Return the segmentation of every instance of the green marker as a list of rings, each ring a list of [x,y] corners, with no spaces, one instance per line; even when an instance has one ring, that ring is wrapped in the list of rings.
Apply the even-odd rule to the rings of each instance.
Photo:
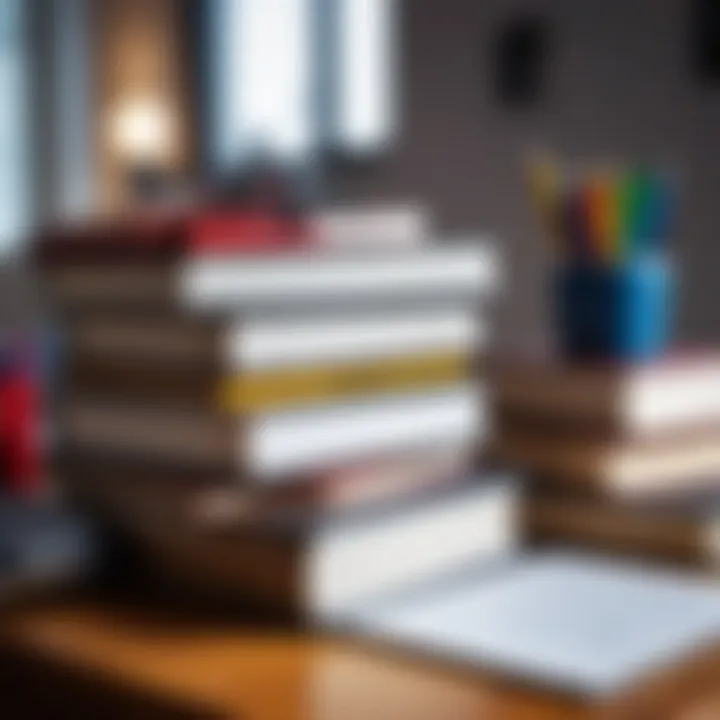
[[[626,172],[620,181],[621,189],[620,195],[621,211],[619,234],[618,260],[621,262],[630,260],[640,249],[640,244],[644,239],[640,236],[643,211],[644,198],[646,194],[647,184],[645,173],[640,169],[634,169]]]

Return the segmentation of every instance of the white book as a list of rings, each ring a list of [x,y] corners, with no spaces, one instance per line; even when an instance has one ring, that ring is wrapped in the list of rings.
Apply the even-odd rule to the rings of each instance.
[[[331,248],[366,248],[370,247],[405,248],[417,247],[426,244],[431,234],[432,224],[427,208],[416,203],[375,204],[355,205],[327,208],[319,211],[311,218],[311,232],[314,239],[319,245]]]
[[[471,244],[438,246],[402,251],[371,249],[361,252],[337,252],[304,250],[271,255],[247,255],[186,257],[173,263],[157,264],[82,266],[65,265],[52,268],[46,280],[56,301],[70,305],[87,305],[129,303],[164,304],[197,311],[234,311],[251,308],[354,307],[359,305],[390,306],[396,303],[449,302],[475,303],[480,297],[495,293],[500,281],[499,257],[489,243],[479,241]]]
[[[145,361],[193,361],[203,359],[215,359],[219,367],[231,370],[257,371],[297,366],[355,364],[368,361],[438,353],[472,355],[486,344],[487,326],[472,309],[449,308],[429,311],[407,310],[354,314],[341,318],[331,316],[306,318],[284,317],[276,318],[251,317],[219,323],[204,319],[120,317],[80,318],[70,331],[72,350],[88,358],[137,359]]]
[[[519,494],[515,484],[495,478],[494,483],[485,479],[427,501],[394,508],[362,522],[339,521],[320,524],[311,538],[304,564],[305,580],[303,601],[309,615],[317,620],[361,602],[370,602],[376,597],[407,589],[456,572],[468,564],[509,558],[518,546],[518,528]]]
[[[520,557],[503,567],[474,569],[452,582],[440,581],[425,591],[381,598],[326,616],[326,623],[434,658],[501,673],[557,689],[594,697],[608,696],[626,689],[656,670],[677,663],[704,646],[720,639],[720,582],[603,558],[564,553]]]
[[[129,407],[93,399],[69,401],[61,414],[60,425],[68,444],[82,450],[92,449],[169,462],[206,464],[237,469],[241,474],[271,482],[296,473],[307,472],[375,455],[445,442],[474,444],[485,435],[485,404],[480,387],[474,383],[466,383],[442,391],[375,397],[352,403],[254,415],[241,418],[214,413],[156,408]]]

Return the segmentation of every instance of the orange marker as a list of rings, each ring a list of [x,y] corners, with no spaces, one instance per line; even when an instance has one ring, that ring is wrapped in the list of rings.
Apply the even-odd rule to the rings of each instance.
[[[621,204],[618,191],[622,186],[615,175],[608,172],[595,174],[590,183],[590,220],[593,242],[598,257],[609,264],[617,259],[619,248],[620,216]]]

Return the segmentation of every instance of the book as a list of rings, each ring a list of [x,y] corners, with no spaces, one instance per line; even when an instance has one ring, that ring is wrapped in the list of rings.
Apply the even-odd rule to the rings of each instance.
[[[64,489],[75,496],[87,498],[93,505],[116,502],[120,498],[140,492],[147,502],[153,502],[162,507],[174,504],[191,521],[213,527],[220,527],[250,518],[313,513],[334,515],[392,503],[404,503],[410,498],[426,495],[457,483],[458,479],[466,477],[476,465],[473,449],[466,444],[441,443],[408,452],[388,453],[317,471],[291,475],[272,485],[254,483],[248,478],[239,478],[236,474],[208,471],[203,469],[169,467],[162,463],[141,462],[106,453],[60,454],[55,467]]]
[[[170,578],[210,597],[237,598],[311,621],[380,594],[390,593],[432,580],[469,563],[504,557],[516,548],[517,489],[509,479],[466,477],[464,482],[415,500],[372,512],[336,517],[307,513],[290,517],[265,515],[218,526],[190,517],[171,503],[151,502],[140,485],[137,492],[114,496],[111,523],[138,541],[155,569],[155,578]]]
[[[492,294],[499,285],[499,264],[494,250],[488,243],[477,242],[470,244],[441,246],[395,251],[372,249],[362,252],[299,251],[245,255],[236,253],[209,256],[189,255],[173,259],[163,255],[138,259],[129,251],[117,249],[118,260],[97,259],[75,251],[65,260],[54,257],[39,263],[50,299],[66,310],[107,307],[177,308],[196,312],[241,311],[251,309],[343,309],[371,306],[389,309],[399,306],[412,307],[420,301],[437,308],[439,303],[475,303],[483,296]]]
[[[240,416],[146,405],[142,406],[90,398],[69,397],[60,408],[58,426],[67,446],[77,451],[106,451],[149,460],[228,470],[269,482],[297,472],[306,472],[357,460],[367,455],[413,449],[438,443],[477,443],[486,431],[482,390],[472,381],[439,391],[375,396],[354,402],[304,409],[286,410]]]
[[[238,252],[254,252],[295,248],[308,242],[308,230],[300,219],[250,209],[192,208],[188,210],[166,210],[136,211],[130,216],[99,216],[73,223],[43,229],[33,244],[33,256],[41,266],[57,262],[78,261],[166,260],[188,254],[198,254],[233,251]]]
[[[440,582],[413,593],[378,598],[337,612],[325,621],[339,633],[359,637],[381,648],[412,653],[411,657],[445,663],[468,672],[477,669],[589,701],[621,699],[625,692],[689,659],[720,639],[720,584],[682,572],[644,566],[638,563],[567,551],[520,554],[501,565],[471,567],[452,581]],[[611,716],[623,716],[635,706],[611,706]]]
[[[720,490],[711,487],[703,492],[678,491],[653,499],[620,502],[604,501],[581,495],[549,493],[535,493],[528,499],[524,514],[528,537],[532,542],[555,545],[583,547],[607,553],[617,553],[716,571],[720,570]]]
[[[310,231],[313,242],[319,245],[337,248],[361,248],[370,246],[391,248],[396,247],[416,247],[427,243],[432,231],[432,219],[427,209],[421,205],[411,203],[395,204],[370,204],[330,207],[319,210],[309,219]]]
[[[478,312],[465,308],[374,312],[370,313],[354,312],[341,317],[321,313],[312,317],[280,316],[243,316],[239,318],[211,318],[178,313],[166,316],[135,316],[120,312],[96,314],[77,319],[67,330],[66,346],[71,355],[104,362],[112,360],[137,361],[150,364],[183,364],[247,372],[328,364],[339,366],[373,360],[443,352],[474,353],[485,347],[488,334],[487,326]]]
[[[233,414],[262,412],[299,406],[324,405],[336,402],[345,402],[382,393],[390,394],[449,388],[474,376],[474,360],[471,355],[460,353],[436,353],[330,366],[326,365],[267,370],[263,372],[220,374],[216,372],[174,364],[149,367],[143,362],[106,361],[101,363],[78,360],[70,364],[67,380],[71,392],[86,396],[130,402],[134,401],[221,411]]]
[[[71,392],[106,398],[134,399],[239,412],[254,412],[296,405],[340,401],[366,395],[448,387],[477,375],[477,355],[484,338],[483,328],[470,310],[420,312],[352,316],[343,320],[328,317],[312,319],[251,319],[234,322],[194,318],[137,319],[111,316],[79,320],[71,330],[66,344],[70,357],[67,380]]]
[[[671,440],[666,438],[656,441],[619,443],[613,440],[580,438],[575,441],[567,437],[539,431],[527,432],[521,431],[503,431],[493,442],[493,450],[500,460],[522,467],[535,477],[535,482],[546,486],[569,487],[585,486],[599,493],[617,497],[647,496],[682,488],[699,488],[713,484],[720,475],[720,432],[710,430]]]
[[[490,366],[498,407],[517,416],[538,419],[542,424],[573,428],[573,432],[581,432],[584,428],[621,438],[671,434],[686,426],[697,427],[712,425],[720,421],[720,360],[716,354],[709,352],[673,356],[643,365],[567,365],[560,362],[502,359]]]

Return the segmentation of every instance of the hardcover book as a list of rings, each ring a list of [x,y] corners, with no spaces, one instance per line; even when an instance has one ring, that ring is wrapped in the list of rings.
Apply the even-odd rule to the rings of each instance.
[[[716,572],[720,570],[720,492],[716,487],[700,492],[679,490],[655,498],[621,502],[605,501],[579,494],[533,493],[528,499],[525,511],[525,521],[529,538],[540,543],[591,548],[598,551],[623,554],[707,569]]]
[[[312,471],[358,460],[369,455],[410,450],[443,443],[476,445],[485,434],[485,417],[482,390],[474,383],[466,383],[448,389],[399,395],[381,395],[343,404],[233,416],[222,413],[147,405],[141,406],[92,398],[70,398],[60,410],[58,427],[66,446],[76,452],[103,452],[124,454],[128,457],[180,466],[204,467],[235,472],[267,483],[278,482],[292,474]]]
[[[291,516],[301,514],[335,514],[394,503],[400,504],[413,497],[426,495],[457,483],[457,479],[466,477],[475,465],[474,449],[466,444],[450,444],[442,443],[407,452],[389,453],[313,472],[292,474],[271,485],[255,482],[253,478],[195,468],[169,467],[161,462],[147,463],[108,453],[65,454],[55,466],[65,489],[86,498],[94,505],[109,506],[140,493],[144,503],[152,503],[160,510],[174,506],[189,521],[212,528],[268,516]]]
[[[566,364],[549,360],[517,359],[501,359],[490,366],[498,408],[516,418],[534,419],[546,427],[570,428],[572,432],[593,432],[620,439],[669,435],[689,427],[694,429],[720,423],[720,359],[715,352],[676,354],[649,364],[629,365]]]
[[[340,402],[368,395],[438,389],[465,381],[476,375],[477,353],[485,338],[481,325],[470,310],[355,315],[344,319],[321,317],[314,319],[253,319],[225,322],[199,318],[134,319],[122,316],[96,317],[77,322],[68,339],[69,364],[68,385],[72,394],[217,409],[240,414],[300,405]]]
[[[176,503],[162,501],[161,497],[139,484],[135,493],[122,492],[122,486],[107,487],[113,494],[106,506],[112,513],[112,523],[139,541],[160,577],[164,575],[213,596],[253,600],[268,608],[312,620],[379,595],[431,582],[470,563],[506,558],[516,547],[517,488],[507,478],[466,476],[439,490],[398,503],[380,504],[372,511],[328,515],[315,512],[247,514],[230,522],[208,521],[207,517],[193,516]]]
[[[513,465],[522,467],[534,476],[536,484],[571,489],[581,487],[596,493],[613,497],[630,497],[656,495],[682,489],[707,487],[715,484],[720,472],[720,429],[682,435],[674,439],[662,439],[621,443],[610,439],[559,437],[553,432],[544,432],[538,427],[533,431],[504,429],[493,443],[493,450],[500,459]]]
[[[499,283],[498,257],[487,243],[477,242],[409,250],[340,252],[301,250],[259,255],[228,253],[221,255],[172,257],[147,251],[144,259],[130,257],[121,262],[95,259],[76,252],[67,259],[49,258],[40,264],[49,297],[66,310],[130,307],[149,309],[173,308],[197,312],[260,309],[297,310],[303,308],[354,308],[367,305],[391,310],[396,306],[412,307],[416,303],[474,303],[483,296],[493,294]]]

